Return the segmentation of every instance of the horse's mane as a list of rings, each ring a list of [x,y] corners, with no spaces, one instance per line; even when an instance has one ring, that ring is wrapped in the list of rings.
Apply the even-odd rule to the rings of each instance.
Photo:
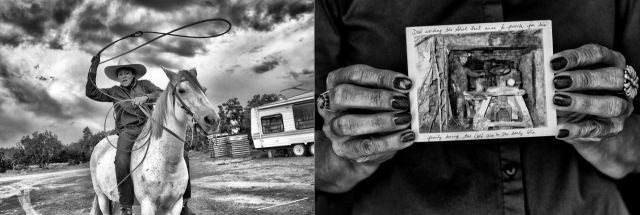
[[[176,100],[172,95],[174,90],[173,86],[173,82],[170,81],[167,86],[163,92],[159,97],[156,102],[150,117],[145,124],[139,136],[140,137],[145,137],[150,134],[155,138],[160,138],[164,131],[163,127],[165,124],[168,108],[168,100],[172,99],[171,103],[174,107]],[[194,90],[202,89],[200,84],[194,75],[186,70],[180,70],[177,77],[179,81],[183,80],[188,82]]]
[[[172,93],[173,89],[170,82],[165,89],[156,101],[152,111],[151,115],[143,127],[139,137],[144,137],[152,133],[154,138],[160,138],[162,135],[163,129],[161,125],[165,125],[166,118],[168,105],[167,106],[167,101]]]

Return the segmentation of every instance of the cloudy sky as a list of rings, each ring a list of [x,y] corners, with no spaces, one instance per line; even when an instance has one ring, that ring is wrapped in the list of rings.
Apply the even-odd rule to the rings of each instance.
[[[226,18],[234,25],[231,32],[223,36],[210,39],[184,39],[173,37],[165,37],[123,57],[131,62],[138,62],[147,66],[148,72],[143,79],[147,79],[164,89],[168,81],[159,66],[175,69],[186,69],[194,67],[198,70],[198,79],[208,90],[208,99],[216,105],[236,96],[244,105],[252,95],[262,93],[278,93],[283,89],[300,84],[306,89],[313,89],[313,0],[148,0],[19,0],[0,2],[0,147],[14,146],[20,138],[34,131],[50,130],[57,134],[63,143],[67,144],[80,138],[82,128],[88,126],[94,131],[102,130],[104,118],[111,104],[95,102],[84,96],[86,77],[91,57],[108,43],[138,30],[165,32],[195,21],[211,18]],[[145,35],[141,38],[129,39],[117,44],[102,54],[103,60],[139,45],[155,35]],[[206,23],[176,33],[194,35],[205,35],[221,31],[225,26],[221,24]],[[117,59],[100,65],[97,81],[98,87],[110,87],[118,83],[108,80],[103,72],[104,67],[119,63]],[[292,90],[281,92],[286,96],[292,96],[303,92]]]

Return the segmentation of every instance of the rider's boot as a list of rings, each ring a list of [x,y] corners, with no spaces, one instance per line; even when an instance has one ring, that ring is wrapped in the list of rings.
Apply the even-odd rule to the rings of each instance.
[[[126,215],[132,215],[132,206],[130,205],[121,205],[120,211],[121,213],[119,214]]]

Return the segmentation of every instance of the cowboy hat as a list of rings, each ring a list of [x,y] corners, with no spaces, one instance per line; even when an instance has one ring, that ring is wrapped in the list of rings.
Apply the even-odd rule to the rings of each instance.
[[[140,64],[123,64],[119,65],[107,66],[105,69],[105,73],[107,77],[115,81],[119,81],[117,77],[117,71],[122,68],[128,68],[134,71],[134,73],[136,80],[145,75],[146,73],[146,68],[144,65]]]

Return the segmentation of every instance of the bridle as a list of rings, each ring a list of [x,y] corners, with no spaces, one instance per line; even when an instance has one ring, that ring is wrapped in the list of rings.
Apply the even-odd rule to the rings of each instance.
[[[172,86],[172,95],[174,104],[172,105],[176,105],[175,104],[176,97],[180,104],[180,107],[190,116],[191,116],[194,127],[195,130],[195,128],[199,128],[203,134],[207,134],[205,131],[195,119],[195,115],[178,94],[176,94],[178,84],[182,83],[183,82],[189,82],[183,78],[179,81],[175,82]],[[197,88],[204,93],[205,93],[203,89],[199,87]]]
[[[173,103],[174,107],[176,98],[180,102],[180,106],[188,115],[192,117],[194,125],[194,131],[196,126],[202,130],[203,134],[207,134],[204,130],[195,120],[195,115],[178,94],[175,93],[177,89],[178,84],[189,81],[183,78],[178,81],[172,84],[172,91]],[[146,116],[148,120],[150,120],[155,123],[159,126],[164,130],[185,144],[189,144],[178,135],[160,123],[157,122],[152,118],[150,113],[145,109],[141,106],[139,107]],[[110,192],[112,192],[117,189],[119,185],[125,181],[135,170],[137,170],[146,158],[147,152],[150,147],[146,147],[144,155],[140,162],[129,173],[124,179],[117,183],[116,187]],[[147,141],[138,148],[130,151],[134,151],[141,148],[150,143],[151,137]],[[110,142],[107,137],[107,141],[117,150],[120,150]],[[200,87],[199,89],[204,93],[204,89],[203,91]],[[106,118],[105,120],[105,128],[106,126]],[[192,133],[192,140],[194,138]]]

